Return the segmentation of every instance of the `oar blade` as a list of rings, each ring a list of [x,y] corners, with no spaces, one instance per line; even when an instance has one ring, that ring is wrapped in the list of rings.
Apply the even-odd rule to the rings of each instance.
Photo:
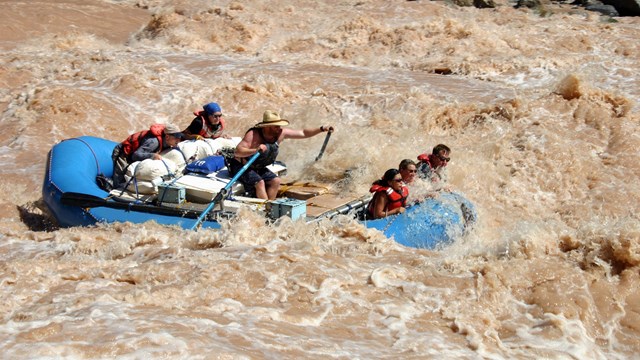
[[[322,146],[320,152],[316,158],[315,161],[317,161],[321,159],[323,155],[327,145],[332,133],[332,131],[329,131],[326,136]]]

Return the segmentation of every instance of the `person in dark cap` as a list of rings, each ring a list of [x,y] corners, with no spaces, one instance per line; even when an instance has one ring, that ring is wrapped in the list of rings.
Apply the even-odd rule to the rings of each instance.
[[[124,175],[129,164],[147,159],[162,159],[160,154],[163,150],[177,146],[184,136],[179,127],[174,124],[153,124],[148,130],[144,130],[129,136],[122,142],[116,145],[112,153],[112,158],[114,162],[113,184],[114,188],[119,188],[124,182]]]
[[[273,200],[277,195],[280,183],[280,178],[266,167],[272,164],[278,155],[279,145],[284,139],[302,139],[311,137],[323,132],[333,132],[333,126],[320,126],[319,128],[297,129],[283,128],[289,125],[289,121],[281,118],[276,111],[266,110],[263,115],[263,121],[255,125],[247,131],[244,137],[235,149],[235,157],[229,160],[229,171],[234,176],[243,166],[251,156],[258,152],[262,153],[251,167],[240,176],[239,180],[248,192],[253,193],[257,198]]]
[[[225,125],[225,121],[222,114],[221,107],[214,101],[203,106],[203,110],[198,112],[194,112],[195,117],[192,121],[188,128],[184,130],[184,135],[185,139],[190,140],[194,139],[199,140],[205,138],[215,139],[221,137],[228,138],[228,136],[223,133]]]

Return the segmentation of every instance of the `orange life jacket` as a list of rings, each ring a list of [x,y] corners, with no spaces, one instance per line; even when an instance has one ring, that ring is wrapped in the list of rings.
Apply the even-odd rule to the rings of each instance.
[[[388,199],[385,209],[387,212],[394,209],[402,207],[406,207],[406,202],[409,192],[408,188],[404,184],[402,187],[401,192],[397,192],[392,187],[384,186],[377,182],[375,182],[371,187],[369,191],[376,194],[379,193],[385,193]],[[368,206],[367,210],[370,215],[374,215],[375,195],[374,194],[374,198],[370,202]]]
[[[163,137],[165,126],[164,124],[153,124],[149,130],[144,130],[133,134],[126,138],[122,143],[122,149],[127,158],[139,148],[141,144],[141,140],[150,133],[155,136],[159,143],[159,152],[163,147]]]
[[[204,110],[199,112],[193,112],[197,117],[201,118],[202,123],[202,127],[198,135],[199,135],[205,138],[209,138],[214,139],[219,138],[222,134],[225,126],[225,122],[223,118],[220,118],[219,126],[214,129],[209,127],[209,124],[206,118],[208,116]]]

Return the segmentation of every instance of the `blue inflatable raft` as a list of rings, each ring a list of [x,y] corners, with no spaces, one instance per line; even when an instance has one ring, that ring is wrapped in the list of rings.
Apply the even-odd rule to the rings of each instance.
[[[177,225],[186,229],[191,229],[207,204],[196,206],[168,206],[154,202],[131,201],[127,202],[117,200],[106,191],[100,188],[96,179],[99,174],[110,178],[113,172],[112,151],[116,143],[105,139],[88,136],[83,136],[62,141],[54,146],[49,152],[43,186],[43,200],[61,227],[88,226],[98,223],[126,222],[141,223],[152,221],[165,225]],[[453,193],[442,193],[435,199],[428,199],[420,204],[409,207],[405,213],[383,219],[362,221],[368,227],[380,230],[388,237],[392,237],[402,245],[419,248],[433,248],[451,241],[460,236],[472,226],[476,217],[473,205],[461,195]],[[212,212],[200,223],[203,228],[220,228],[219,219],[234,216],[221,210]],[[334,215],[347,212],[353,213],[366,206],[366,202],[360,201],[330,212]],[[307,218],[307,222],[318,219]]]

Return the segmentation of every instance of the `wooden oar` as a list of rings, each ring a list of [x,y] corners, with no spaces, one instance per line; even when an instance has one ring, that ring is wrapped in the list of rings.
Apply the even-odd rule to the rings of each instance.
[[[201,214],[198,218],[195,223],[191,228],[191,230],[197,230],[204,219],[209,212],[215,207],[216,203],[223,199],[226,195],[233,185],[260,155],[260,152],[256,152],[238,172],[227,184],[223,189],[222,188]]]
[[[321,159],[326,148],[328,142],[332,133],[332,131],[328,131],[323,144],[321,150],[319,154],[316,158],[315,161],[317,161]]]

